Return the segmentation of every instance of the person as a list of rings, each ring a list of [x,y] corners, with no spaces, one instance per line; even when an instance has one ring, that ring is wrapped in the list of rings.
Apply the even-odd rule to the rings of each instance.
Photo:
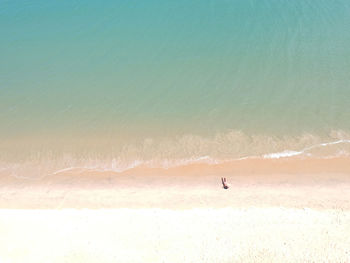
[[[223,177],[221,179],[223,186],[224,189],[228,189],[229,187],[229,186],[226,181],[226,179],[227,178]]]

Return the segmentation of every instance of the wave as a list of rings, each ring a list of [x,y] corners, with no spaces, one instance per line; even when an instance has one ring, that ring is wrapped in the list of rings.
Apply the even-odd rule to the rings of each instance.
[[[63,173],[74,170],[83,170],[81,171],[92,170],[98,172],[104,172],[111,171],[119,173],[139,167],[168,169],[195,164],[202,164],[215,165],[250,159],[276,159],[296,157],[301,157],[310,158],[315,157],[321,159],[326,159],[340,157],[350,157],[350,152],[338,151],[336,155],[330,155],[322,156],[310,153],[314,149],[341,144],[350,144],[350,140],[336,140],[338,141],[326,142],[310,146],[300,150],[299,151],[287,150],[280,152],[272,153],[268,153],[260,155],[251,155],[238,158],[233,158],[219,159],[208,156],[193,157],[186,159],[177,159],[169,160],[171,159],[157,160],[135,160],[129,164],[119,162],[114,159],[111,165],[105,164],[75,167],[63,168],[52,173],[55,174]]]
[[[274,159],[297,156],[300,155],[306,154],[306,156],[312,156],[312,154],[308,153],[311,150],[316,149],[322,147],[330,146],[344,143],[345,144],[350,144],[350,140],[339,140],[337,141],[336,141],[324,143],[319,144],[308,147],[305,148],[299,151],[294,151],[286,150],[282,152],[275,153],[271,153],[263,155],[262,157],[266,159]],[[341,155],[346,155],[343,151],[343,154]],[[333,156],[327,156],[328,158]],[[338,156],[340,155],[338,152]]]
[[[28,174],[34,174],[38,177],[62,174],[73,170],[77,172],[89,170],[100,172],[110,171],[119,173],[140,167],[170,169],[177,167],[195,164],[204,164],[213,165],[250,159],[262,159],[309,158],[319,158],[350,157],[350,137],[348,133],[341,131],[334,131],[325,136],[319,136],[308,134],[292,137],[283,136],[247,135],[240,131],[231,131],[226,133],[219,133],[211,137],[205,137],[193,135],[187,135],[163,139],[147,138],[142,141],[125,144],[114,148],[108,152],[105,148],[104,154],[99,153],[94,147],[90,147],[88,152],[69,151],[53,154],[52,148],[47,152],[40,152],[33,150],[35,154],[19,161],[14,159],[10,161],[0,157],[0,173],[7,173],[15,177],[24,177]]]

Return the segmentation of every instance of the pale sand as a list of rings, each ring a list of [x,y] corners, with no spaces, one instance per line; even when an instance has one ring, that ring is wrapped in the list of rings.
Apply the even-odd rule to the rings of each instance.
[[[36,263],[91,262],[245,262],[350,262],[350,211],[328,210],[318,211],[307,209],[269,208],[258,208],[236,209],[232,208],[212,209],[201,208],[181,211],[161,209],[130,209],[96,210],[0,210],[0,262]]]
[[[0,262],[172,262],[350,262],[350,185],[349,160],[316,161],[302,164],[298,162],[267,162],[210,166],[196,165],[168,170],[154,169],[136,169],[122,173],[88,171],[76,169],[39,179],[35,178],[27,179],[15,177],[5,171],[0,172]],[[221,188],[220,176],[226,176],[231,186],[227,191]]]

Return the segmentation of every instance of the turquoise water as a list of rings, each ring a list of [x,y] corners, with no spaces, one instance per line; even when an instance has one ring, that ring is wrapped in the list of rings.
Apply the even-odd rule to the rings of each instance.
[[[142,1],[12,1],[0,0],[0,156],[3,160],[54,159],[62,155],[81,160],[85,158],[102,160],[127,159],[129,163],[136,160],[210,158],[237,158],[283,151],[298,151],[324,143],[341,141],[333,145],[326,155],[347,153],[350,128],[350,6],[349,0],[327,1],[288,0]]]

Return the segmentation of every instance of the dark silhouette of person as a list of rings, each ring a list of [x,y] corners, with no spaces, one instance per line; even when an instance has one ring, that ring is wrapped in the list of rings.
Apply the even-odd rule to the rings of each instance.
[[[221,178],[221,179],[223,186],[224,189],[228,189],[229,187],[226,181],[226,178]]]

